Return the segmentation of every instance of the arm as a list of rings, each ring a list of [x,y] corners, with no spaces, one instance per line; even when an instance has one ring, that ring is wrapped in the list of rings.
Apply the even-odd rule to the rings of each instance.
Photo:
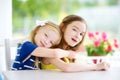
[[[69,57],[73,57],[74,59],[75,55],[73,52],[72,52],[60,49],[52,49],[43,47],[39,47],[36,45],[28,41],[25,42],[19,46],[19,48],[18,53],[23,54],[24,54],[23,57],[23,60],[27,57],[31,55],[37,56],[40,57],[49,57],[56,58]],[[23,53],[27,53],[25,54]]]
[[[37,47],[32,53],[32,55],[40,57],[49,57],[56,58],[69,57],[73,57],[74,59],[75,55],[73,52],[60,49],[53,49],[40,47]]]
[[[67,72],[72,72],[85,71],[89,71],[93,70],[91,71],[96,70],[102,70],[102,69],[106,70],[110,67],[109,66],[107,63],[93,64],[89,64],[75,63],[66,63],[60,59],[56,58],[58,59],[54,58],[48,58],[48,60],[49,60],[51,64],[55,65],[56,67],[62,71]]]

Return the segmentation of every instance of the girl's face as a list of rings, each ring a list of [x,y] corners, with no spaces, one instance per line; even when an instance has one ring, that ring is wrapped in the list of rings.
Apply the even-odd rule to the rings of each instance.
[[[79,21],[74,21],[68,25],[67,26],[64,33],[64,38],[67,44],[72,47],[76,46],[82,39],[84,34],[85,34],[86,29],[86,25],[83,23]]]
[[[37,31],[35,36],[34,39],[37,46],[44,47],[50,47],[54,45],[60,38],[60,33],[59,35],[57,31],[56,33],[57,29],[56,31],[48,25],[47,25],[43,27],[40,27],[38,31]]]

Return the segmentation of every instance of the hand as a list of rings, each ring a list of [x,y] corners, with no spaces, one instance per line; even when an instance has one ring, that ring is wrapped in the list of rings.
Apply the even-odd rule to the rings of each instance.
[[[95,70],[108,70],[110,68],[110,64],[105,62],[101,62],[103,63],[95,64],[97,65],[97,69]]]
[[[75,55],[76,56],[74,51],[70,51],[61,49],[54,49],[54,52],[56,56],[56,58],[68,57],[73,59],[74,57],[75,59]]]
[[[68,58],[72,59],[76,59],[76,55],[77,56],[75,51],[68,51],[69,53]]]

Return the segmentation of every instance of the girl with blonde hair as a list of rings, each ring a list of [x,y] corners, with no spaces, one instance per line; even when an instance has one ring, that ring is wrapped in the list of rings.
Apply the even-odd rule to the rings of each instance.
[[[43,22],[36,26],[31,33],[30,40],[31,41],[27,41],[22,44],[18,47],[17,54],[12,67],[12,70],[31,70],[40,69],[40,61],[41,59],[39,58],[43,57],[56,58],[61,58],[66,56],[67,57],[71,57],[75,55],[71,53],[71,52],[59,49],[49,49],[51,48],[59,43],[61,38],[61,33],[60,35],[59,29],[57,29],[58,26],[52,22],[50,21],[47,21]]]

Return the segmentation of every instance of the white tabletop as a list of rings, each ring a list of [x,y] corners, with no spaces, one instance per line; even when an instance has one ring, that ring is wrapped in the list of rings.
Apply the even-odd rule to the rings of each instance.
[[[68,73],[62,72],[53,71],[39,70],[32,70],[16,71],[6,71],[2,72],[2,75],[4,79],[2,80],[120,80],[120,67],[113,67],[115,68],[111,68],[107,71],[93,71],[77,72]]]

